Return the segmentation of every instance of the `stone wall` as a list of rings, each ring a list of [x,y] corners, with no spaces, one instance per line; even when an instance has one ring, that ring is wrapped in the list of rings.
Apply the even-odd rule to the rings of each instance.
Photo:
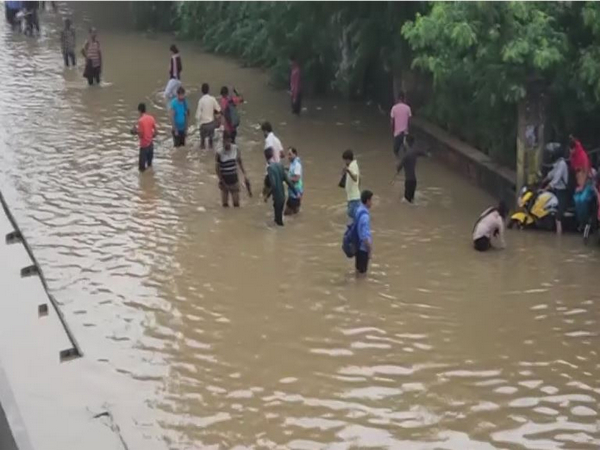
[[[487,155],[466,143],[454,137],[439,127],[421,118],[414,117],[411,121],[411,131],[419,141],[424,142],[426,147],[434,153],[437,159],[441,160],[458,172],[499,200],[503,199],[510,205],[516,200],[516,172],[492,161]]]

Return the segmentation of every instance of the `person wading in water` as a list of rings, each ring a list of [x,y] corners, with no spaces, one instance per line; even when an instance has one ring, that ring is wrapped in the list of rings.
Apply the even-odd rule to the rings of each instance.
[[[67,67],[76,65],[76,57],[75,52],[76,40],[76,36],[75,31],[72,25],[71,19],[67,18],[65,21],[65,26],[61,34],[61,48],[64,60],[65,66]]]
[[[292,55],[290,58],[290,86],[291,104],[292,114],[300,115],[302,107],[301,106],[302,99],[301,78],[301,71],[300,66],[295,56]]]
[[[412,115],[411,109],[405,102],[405,96],[404,92],[400,92],[398,96],[398,101],[392,108],[390,113],[391,123],[391,127],[394,138],[393,151],[396,158],[400,158],[399,153],[403,147],[406,151],[405,144],[405,138],[408,132],[410,119]]]
[[[289,178],[280,162],[275,162],[274,157],[274,149],[270,147],[265,150],[265,158],[268,164],[267,171],[267,177],[265,181],[265,188],[263,192],[265,203],[271,194],[273,198],[274,217],[275,223],[279,226],[284,226],[283,219],[283,213],[285,202],[285,194],[284,181],[288,186],[289,190],[293,193],[296,193],[295,187]]]
[[[200,129],[200,149],[206,149],[205,141],[208,139],[208,149],[213,150],[214,131],[219,125],[218,116],[221,112],[221,108],[215,97],[209,94],[209,84],[204,82],[201,88],[203,94],[198,103],[196,115],[199,131]]]
[[[96,84],[100,84],[100,79],[102,67],[102,55],[99,41],[97,39],[97,30],[91,27],[89,36],[82,50],[82,53],[86,61],[84,76],[88,80],[88,84],[91,86],[95,80]]]
[[[284,215],[291,215],[299,213],[304,189],[303,180],[303,170],[301,162],[296,149],[291,146],[288,150],[288,157],[290,164],[288,174],[290,181],[294,184],[295,192],[289,192]]]
[[[170,111],[172,127],[172,132],[174,144],[174,147],[178,147],[185,146],[189,117],[190,113],[186,98],[185,97],[185,90],[182,86],[177,89],[177,97],[171,100]]]
[[[139,116],[137,127],[132,128],[132,134],[137,134],[139,137],[139,171],[143,172],[148,168],[152,167],[153,155],[154,148],[153,145],[153,140],[157,134],[156,122],[153,116],[146,113],[146,106],[143,102],[138,105]]]
[[[221,149],[216,152],[216,173],[219,180],[219,187],[221,191],[222,203],[223,207],[229,207],[229,195],[231,195],[234,208],[240,206],[240,186],[238,174],[238,167],[242,172],[246,186],[250,185],[243,164],[240,151],[236,145],[232,143],[231,134],[227,131],[223,131],[223,145]]]
[[[182,60],[178,49],[175,45],[171,45],[170,48],[171,53],[169,75],[169,79],[176,79],[181,80],[181,73],[183,69],[182,64]]]

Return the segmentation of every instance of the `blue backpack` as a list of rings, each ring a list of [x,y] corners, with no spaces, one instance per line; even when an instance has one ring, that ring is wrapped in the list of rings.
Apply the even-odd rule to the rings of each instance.
[[[351,258],[355,257],[360,247],[360,241],[358,233],[358,226],[360,218],[367,212],[362,210],[356,214],[355,218],[352,223],[348,225],[343,237],[342,248],[347,257]]]

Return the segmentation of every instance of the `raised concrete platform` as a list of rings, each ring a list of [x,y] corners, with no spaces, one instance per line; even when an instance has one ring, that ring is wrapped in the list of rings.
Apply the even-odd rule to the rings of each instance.
[[[23,238],[3,198],[0,193],[0,313],[0,450],[125,450],[127,446],[121,437],[118,428],[98,398],[94,398],[94,388],[82,373],[93,373],[94,367],[83,355],[60,312],[59,305],[49,296],[43,275],[29,247]]]
[[[411,132],[415,134],[418,139],[423,141],[436,154],[436,158],[441,160],[451,167],[498,199],[503,199],[510,202],[514,201],[516,197],[516,172],[494,162],[487,155],[466,143],[456,138],[441,128],[421,118],[415,117],[411,119]]]

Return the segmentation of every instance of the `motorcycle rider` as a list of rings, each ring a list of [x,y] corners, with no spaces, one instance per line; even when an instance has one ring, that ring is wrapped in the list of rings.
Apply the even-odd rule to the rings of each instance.
[[[568,206],[569,200],[568,190],[569,176],[569,169],[562,152],[562,149],[559,149],[553,153],[554,159],[553,169],[548,174],[542,183],[542,187],[553,192],[556,196],[558,200],[558,209],[556,219],[556,230],[557,234],[562,234],[564,214]]]

